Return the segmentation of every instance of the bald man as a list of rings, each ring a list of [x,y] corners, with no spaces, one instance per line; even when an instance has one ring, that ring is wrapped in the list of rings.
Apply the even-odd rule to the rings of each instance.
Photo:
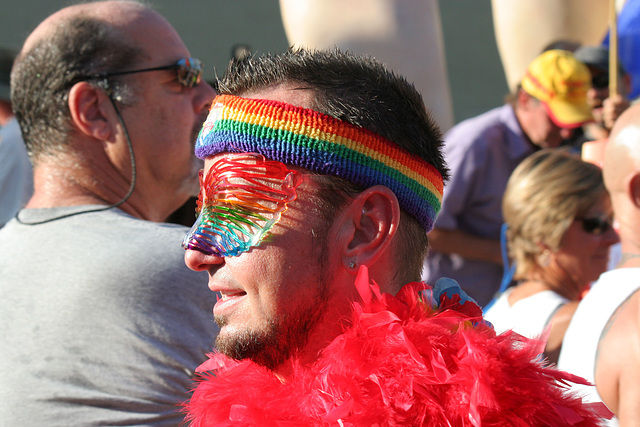
[[[35,193],[26,206],[0,232],[0,425],[33,426],[178,425],[181,421],[180,404],[189,398],[193,373],[212,346],[217,330],[210,316],[214,299],[206,286],[207,276],[184,267],[181,243],[187,228],[160,223],[197,191],[200,163],[193,154],[195,137],[205,118],[215,91],[201,80],[202,69],[167,20],[139,2],[107,1],[72,6],[56,12],[40,24],[27,39],[12,71],[12,101],[34,168]]]
[[[640,291],[640,244],[640,106],[636,105],[615,124],[611,141],[605,155],[605,182],[611,194],[620,228],[620,234],[625,237],[622,241],[622,259],[619,267],[632,269],[636,272],[632,294],[624,299],[608,321],[600,339],[595,368],[595,378],[597,389],[603,400],[617,416],[623,426],[640,426]]]
[[[580,304],[566,333],[558,365],[560,369],[580,375],[596,383],[598,393],[592,393],[591,400],[603,400],[617,416],[621,425],[628,426],[640,425],[640,291],[640,200],[640,105],[635,105],[624,112],[616,122],[606,149],[603,173],[606,187],[610,193],[621,242],[622,256],[617,268],[603,274]],[[615,419],[611,425],[618,425]]]

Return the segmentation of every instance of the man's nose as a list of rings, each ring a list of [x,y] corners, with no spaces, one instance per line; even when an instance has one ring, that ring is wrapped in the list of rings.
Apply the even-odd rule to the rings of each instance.
[[[562,138],[563,139],[568,139],[572,137],[574,132],[574,129],[562,128],[560,128],[560,135]]]
[[[199,113],[204,111],[208,112],[210,107],[213,100],[217,94],[213,87],[210,84],[203,80],[195,87],[197,94],[194,99],[194,107],[195,111]]]
[[[218,266],[224,263],[224,257],[213,254],[206,254],[197,250],[193,249],[187,249],[185,253],[184,261],[188,268],[195,271],[208,271],[211,267]]]

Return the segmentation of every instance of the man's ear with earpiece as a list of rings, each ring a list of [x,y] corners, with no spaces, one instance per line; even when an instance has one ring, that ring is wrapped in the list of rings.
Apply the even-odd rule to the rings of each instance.
[[[109,116],[113,112],[113,107],[108,96],[103,90],[92,85],[87,82],[78,82],[70,89],[68,104],[73,123],[78,130],[86,135],[94,138],[98,140],[108,140],[113,136],[114,132]]]
[[[337,236],[342,254],[342,260],[344,267],[355,272],[360,265],[366,265],[370,267],[389,247],[396,233],[400,220],[400,210],[398,201],[394,193],[388,187],[378,185],[369,188],[358,194],[340,215],[340,226]]]

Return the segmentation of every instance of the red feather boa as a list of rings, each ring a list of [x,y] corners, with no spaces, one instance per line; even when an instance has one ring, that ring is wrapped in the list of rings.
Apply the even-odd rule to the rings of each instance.
[[[412,283],[405,286],[396,297],[380,293],[378,287],[369,283],[368,272],[364,268],[355,282],[364,302],[354,303],[352,324],[328,346],[313,366],[297,367],[291,379],[283,383],[270,371],[248,360],[235,361],[215,352],[199,369],[203,376],[185,409],[193,426],[436,426],[596,426],[610,414],[602,404],[583,404],[580,398],[569,394],[567,381],[584,383],[581,379],[547,366],[539,358],[545,343],[527,339],[510,332],[497,336],[491,326],[482,321],[480,308],[472,301],[462,303],[459,294],[441,296],[438,309],[420,300],[421,291],[431,289],[424,283]]]

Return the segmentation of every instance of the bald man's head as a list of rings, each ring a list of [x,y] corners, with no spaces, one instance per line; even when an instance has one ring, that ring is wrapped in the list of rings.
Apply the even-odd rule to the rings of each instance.
[[[40,41],[55,34],[66,22],[81,17],[98,19],[116,28],[126,28],[145,16],[152,15],[165,19],[139,2],[127,0],[110,0],[73,5],[62,9],[51,15],[41,22],[27,38],[22,48],[22,52],[26,52],[30,50]]]
[[[159,34],[169,34],[181,42],[174,29],[161,15],[138,2],[122,0],[113,0],[75,5],[65,8],[48,17],[29,35],[14,65],[11,79],[13,107],[33,162],[37,164],[41,156],[49,156],[66,150],[73,131],[68,104],[68,94],[73,85],[81,81],[87,81],[106,90],[107,83],[114,99],[126,99],[127,90],[126,83],[116,80],[108,82],[94,77],[107,71],[132,69],[147,59],[147,48]]]
[[[626,191],[627,181],[631,175],[640,172],[640,105],[634,105],[628,109],[619,117],[614,126],[610,135],[605,154],[603,173],[606,187],[610,193],[622,192]]]

